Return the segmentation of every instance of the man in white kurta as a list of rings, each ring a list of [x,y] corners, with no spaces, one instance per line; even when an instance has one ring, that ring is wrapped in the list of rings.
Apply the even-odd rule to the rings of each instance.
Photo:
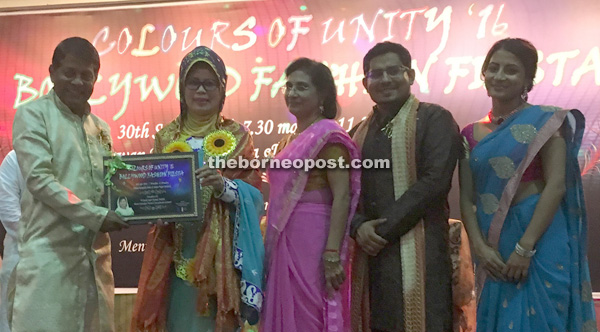
[[[2,264],[0,271],[0,332],[10,332],[8,321],[7,303],[8,305],[7,288],[8,280],[18,261],[17,235],[18,231],[18,224],[21,214],[20,200],[25,189],[24,181],[19,168],[16,155],[14,151],[10,151],[5,157],[0,166],[0,198],[0,219],[6,230],[6,235],[4,239],[4,250]]]
[[[90,112],[89,100],[99,71],[99,58],[95,49],[87,40],[75,37],[61,42],[55,51],[50,71],[54,88],[46,95],[22,106],[16,112],[13,128],[13,144],[27,188],[22,197],[22,215],[18,239],[20,259],[9,287],[14,286],[14,301],[12,307],[12,330],[27,332],[96,332],[114,331],[113,307],[114,297],[114,283],[111,267],[111,246],[107,231],[117,230],[127,225],[116,214],[100,205],[103,191],[103,158],[111,148],[110,132],[107,124]]]

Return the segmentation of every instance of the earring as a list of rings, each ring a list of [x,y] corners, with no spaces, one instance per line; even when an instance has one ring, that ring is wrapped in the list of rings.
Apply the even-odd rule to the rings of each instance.
[[[325,114],[324,113],[325,109],[324,111],[324,106],[322,105],[320,105],[319,108],[321,114]]]
[[[521,99],[525,102],[527,102],[528,98],[528,91],[527,87],[524,87],[523,91],[521,95]]]

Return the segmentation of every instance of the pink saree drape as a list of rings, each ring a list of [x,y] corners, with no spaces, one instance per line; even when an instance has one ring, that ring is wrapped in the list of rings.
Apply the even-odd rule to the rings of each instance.
[[[270,169],[268,173],[271,186],[266,243],[268,265],[266,295],[263,311],[261,330],[273,332],[330,331],[348,331],[350,322],[349,315],[349,280],[345,282],[342,288],[331,297],[327,296],[321,257],[328,237],[332,197],[328,188],[306,192],[304,190],[309,174],[302,169]],[[334,120],[321,120],[310,126],[276,156],[279,160],[315,159],[325,145],[338,143],[347,147],[351,160],[360,158],[358,149],[343,129]],[[351,200],[348,224],[357,206],[360,188],[360,171],[353,168],[350,172],[350,186]],[[341,253],[342,262],[348,264],[348,226]]]

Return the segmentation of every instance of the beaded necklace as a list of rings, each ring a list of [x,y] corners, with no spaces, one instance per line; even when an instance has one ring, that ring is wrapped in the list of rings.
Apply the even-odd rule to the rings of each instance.
[[[525,102],[517,107],[512,111],[509,113],[505,115],[499,116],[494,115],[492,110],[489,111],[488,116],[490,122],[498,126],[499,125],[519,111],[523,109],[526,104]]]

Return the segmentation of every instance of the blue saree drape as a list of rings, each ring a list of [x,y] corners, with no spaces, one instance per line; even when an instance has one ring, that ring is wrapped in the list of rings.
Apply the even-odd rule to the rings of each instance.
[[[566,192],[550,226],[536,245],[537,252],[531,261],[528,278],[520,284],[484,279],[478,274],[480,295],[477,314],[477,332],[510,331],[534,332],[597,331],[593,306],[586,251],[587,245],[587,225],[580,172],[577,157],[584,129],[584,116],[577,110],[563,110],[555,107],[541,106],[530,106],[504,122],[494,131],[481,140],[472,150],[469,161],[475,183],[477,216],[480,229],[491,245],[497,248],[506,262],[528,226],[540,196],[539,194],[532,195],[511,206],[512,200],[524,171],[548,139],[558,130],[562,130],[567,145],[566,166]]]

